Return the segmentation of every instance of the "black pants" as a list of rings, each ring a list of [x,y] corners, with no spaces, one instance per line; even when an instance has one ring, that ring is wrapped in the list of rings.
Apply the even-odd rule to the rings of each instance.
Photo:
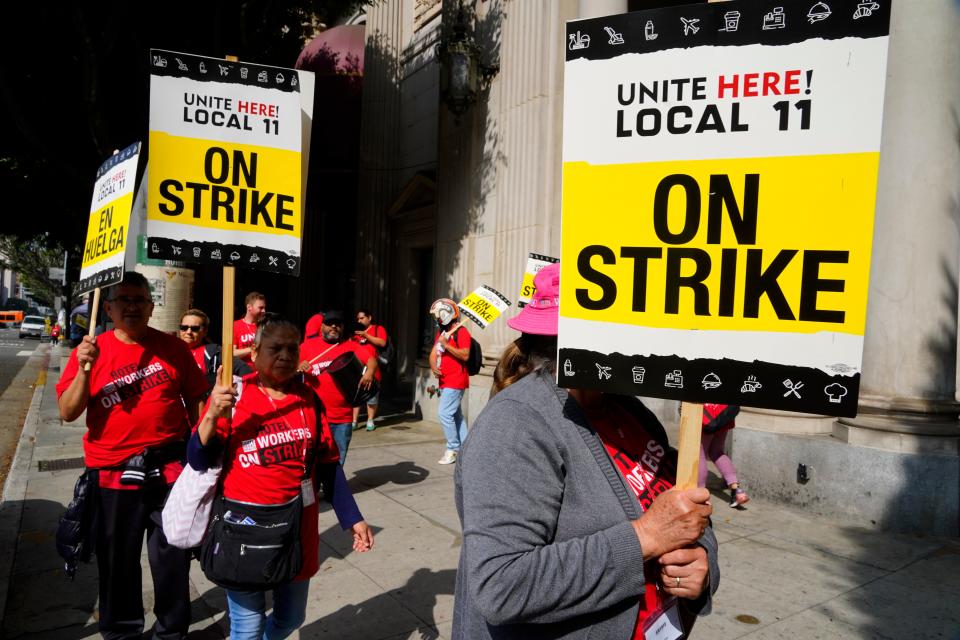
[[[148,555],[154,585],[156,624],[154,637],[163,640],[185,638],[190,621],[189,568],[190,552],[168,545],[161,526],[160,509],[169,490],[166,486],[147,489],[133,490],[99,489],[100,507],[96,552],[99,571],[100,598],[99,609],[99,628],[104,640],[139,639],[143,631],[144,619],[140,560],[145,532],[147,537]]]

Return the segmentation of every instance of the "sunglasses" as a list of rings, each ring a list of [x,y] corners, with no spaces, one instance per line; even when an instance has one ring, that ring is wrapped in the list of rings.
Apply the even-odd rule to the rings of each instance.
[[[201,325],[186,325],[182,324],[178,326],[180,330],[184,332],[189,331],[196,333],[200,332],[204,327]]]

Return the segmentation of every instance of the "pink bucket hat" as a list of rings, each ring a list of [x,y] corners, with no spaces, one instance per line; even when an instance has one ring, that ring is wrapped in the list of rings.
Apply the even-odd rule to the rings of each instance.
[[[560,263],[553,263],[540,270],[534,278],[535,291],[529,304],[525,306],[517,316],[508,320],[508,326],[523,333],[539,335],[554,336],[558,335]]]

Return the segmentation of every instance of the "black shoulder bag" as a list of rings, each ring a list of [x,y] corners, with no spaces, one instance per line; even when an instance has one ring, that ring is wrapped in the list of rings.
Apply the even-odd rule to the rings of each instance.
[[[201,549],[201,566],[207,578],[223,588],[238,590],[269,590],[294,579],[302,569],[302,552],[300,536],[300,527],[303,505],[299,495],[288,503],[277,505],[257,505],[231,500],[221,496],[216,499],[213,516]]]
[[[202,570],[208,579],[224,588],[236,590],[269,590],[293,580],[299,573],[303,565],[301,537],[301,523],[303,507],[302,491],[286,503],[274,505],[261,505],[228,499],[221,494],[216,498],[210,525],[202,545],[200,558]],[[312,477],[304,462],[304,477]],[[301,406],[301,416],[306,427],[306,417]],[[274,409],[280,419],[285,421],[274,404]],[[272,398],[261,390],[273,404]],[[305,446],[304,461],[307,453]]]

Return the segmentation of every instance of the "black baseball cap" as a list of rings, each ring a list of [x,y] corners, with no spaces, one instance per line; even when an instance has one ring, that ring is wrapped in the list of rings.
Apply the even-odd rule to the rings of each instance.
[[[327,325],[331,325],[335,324],[344,325],[344,316],[342,311],[338,310],[330,310],[323,315],[323,319],[322,323]]]

